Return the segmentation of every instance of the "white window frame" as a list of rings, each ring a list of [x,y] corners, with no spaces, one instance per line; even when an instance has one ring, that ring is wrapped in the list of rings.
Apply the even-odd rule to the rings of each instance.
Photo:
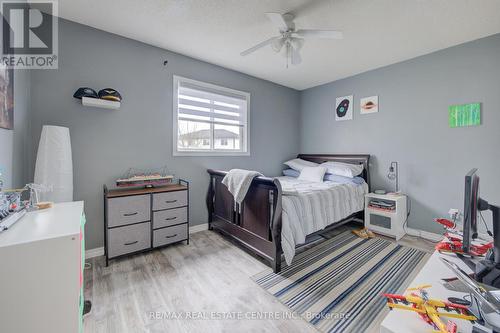
[[[173,156],[250,156],[250,93],[237,90],[191,79],[176,75],[173,75],[173,107],[172,111],[173,119]],[[245,97],[247,105],[246,116],[246,126],[243,127],[243,134],[241,139],[243,148],[245,150],[233,151],[225,151],[220,149],[204,150],[178,150],[178,89],[181,82],[194,84],[203,87],[218,91],[241,95]]]

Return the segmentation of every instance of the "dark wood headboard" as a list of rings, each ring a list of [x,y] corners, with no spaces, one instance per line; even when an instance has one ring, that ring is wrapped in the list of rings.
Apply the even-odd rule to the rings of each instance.
[[[369,164],[370,154],[300,154],[296,157],[298,158],[317,163],[321,163],[329,161],[341,162],[353,164],[362,164],[364,168],[363,169],[362,177],[366,182],[370,191],[371,187],[370,180]]]

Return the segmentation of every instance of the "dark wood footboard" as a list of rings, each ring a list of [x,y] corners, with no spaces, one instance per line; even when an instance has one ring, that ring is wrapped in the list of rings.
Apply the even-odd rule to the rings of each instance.
[[[236,206],[232,195],[221,181],[228,172],[209,169],[210,181],[206,199],[206,203],[208,211],[209,230],[217,230],[235,241],[250,251],[266,260],[277,274],[281,269],[281,258],[282,254],[281,241],[282,215],[282,191],[280,183],[272,178],[264,177],[255,177],[240,208],[237,204]],[[370,188],[369,167],[369,161],[370,155],[339,155],[317,154],[297,155],[300,158],[318,163],[329,161],[334,161],[357,164],[363,164],[364,168],[362,176]],[[351,215],[342,221],[336,221],[332,227],[336,227],[354,218],[362,216],[362,212]],[[322,230],[317,233],[326,231]]]
[[[233,197],[221,181],[228,172],[209,169],[210,181],[206,201],[208,211],[209,229],[214,229],[237,241],[241,245],[268,261],[276,272],[280,271],[281,255],[281,187],[278,181],[265,177],[255,177],[241,206],[235,203]]]

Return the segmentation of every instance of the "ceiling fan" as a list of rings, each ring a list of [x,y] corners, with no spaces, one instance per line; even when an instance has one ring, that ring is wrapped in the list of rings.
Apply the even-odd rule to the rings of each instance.
[[[297,65],[301,63],[302,59],[300,54],[300,50],[302,47],[305,39],[319,38],[322,39],[342,39],[344,34],[340,31],[308,29],[296,29],[293,21],[294,17],[292,14],[266,13],[267,16],[279,31],[280,35],[275,37],[270,38],[240,53],[241,56],[246,56],[265,46],[270,45],[275,52],[280,53],[287,58],[287,68],[289,62],[293,65]]]

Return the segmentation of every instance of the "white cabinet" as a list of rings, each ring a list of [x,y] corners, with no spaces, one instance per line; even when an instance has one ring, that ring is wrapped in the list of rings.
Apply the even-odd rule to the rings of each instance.
[[[56,203],[52,208],[28,213],[10,228],[0,234],[0,332],[33,333],[65,333],[81,331],[82,310],[83,254],[83,202]]]

